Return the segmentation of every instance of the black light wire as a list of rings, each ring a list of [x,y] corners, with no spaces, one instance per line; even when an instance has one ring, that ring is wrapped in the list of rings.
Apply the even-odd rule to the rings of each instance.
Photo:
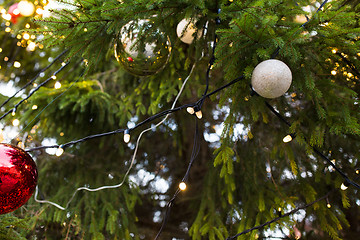
[[[305,142],[312,148],[314,152],[320,156],[322,158],[330,165],[344,178],[345,182],[350,184],[359,189],[360,191],[360,185],[353,181],[339,168],[327,157],[319,150],[308,142],[304,136],[304,138]],[[290,126],[292,125],[278,112],[266,101],[265,102],[266,106],[283,122],[287,125]]]
[[[5,101],[1,104],[0,108],[1,108],[5,105],[14,97],[20,92],[25,89],[30,85],[38,78],[40,74],[44,72],[48,69],[59,59],[68,51],[66,50],[65,50],[57,56],[49,65],[42,69],[37,73],[35,77],[34,77],[15,93],[11,96]]]
[[[169,109],[154,115],[145,120],[134,127],[132,129],[139,127],[160,117],[183,109],[187,107],[193,107],[203,103],[206,98],[234,84],[244,78],[244,75],[237,78],[217,89],[207,94],[208,88],[208,80],[207,80],[205,93],[198,102],[191,104],[186,104],[179,107],[173,109]],[[95,138],[102,137],[123,132],[126,130],[124,129],[120,129],[110,132],[92,135],[83,138],[78,140],[73,141],[60,145],[44,146],[28,149],[27,152],[48,148],[65,147],[72,145]],[[324,155],[316,149],[314,147],[314,151],[325,159],[351,184],[358,188],[359,188],[359,185],[353,182]],[[180,192],[179,188],[175,193],[172,199],[168,202],[165,217],[161,228],[158,234],[159,235],[164,227],[171,208],[176,197]],[[281,218],[276,218],[266,223],[245,231],[227,239],[231,240],[236,237],[256,229],[259,229],[280,219]],[[199,150],[198,151],[194,151],[196,144],[194,144],[194,147],[191,160],[187,171],[184,177],[184,180],[187,180],[188,174],[195,159]],[[294,213],[299,210],[310,206],[316,202],[321,200],[326,197],[322,197],[314,202],[294,210],[286,214],[282,215],[282,217],[288,216]],[[270,110],[283,121],[289,126],[289,123],[274,109],[267,102],[266,104]],[[272,56],[275,57],[278,55],[280,48],[277,48]],[[317,12],[324,6],[327,0],[322,3]],[[311,20],[310,18],[307,22],[302,25],[302,27]],[[15,108],[23,102],[23,101],[13,107]],[[25,98],[28,99],[32,94]],[[1,120],[4,116],[1,116],[0,119]],[[211,72],[208,69],[207,73]],[[216,42],[215,40],[214,45],[215,47]],[[64,65],[61,69],[67,65]],[[6,115],[10,113],[10,110]],[[209,65],[210,70],[211,65]]]
[[[299,211],[300,210],[305,209],[313,205],[318,202],[323,200],[327,198],[334,190],[332,190],[325,195],[319,198],[312,202],[294,209],[291,211],[273,219],[269,221],[254,227],[248,229],[233,236],[226,238],[226,240],[231,240],[235,239],[240,236],[248,233],[255,230],[261,229],[266,226],[278,221],[283,218],[287,217]]]
[[[198,126],[198,120],[199,119],[195,118],[195,130],[193,147],[191,156],[187,170],[183,178],[182,177],[182,182],[186,183],[188,179],[190,172],[190,171],[197,156],[200,150],[200,138]],[[170,212],[176,198],[181,191],[178,187],[171,199],[167,202],[164,216],[161,227],[160,228],[154,240],[157,240],[160,236],[163,231],[164,228],[170,215]]]
[[[9,110],[0,117],[0,121],[1,120],[9,114],[15,111],[16,111],[17,107],[27,100],[37,91],[43,86],[53,79],[52,77],[55,76],[67,66],[70,62],[66,62],[68,63],[63,64],[58,70],[53,73],[51,77],[50,77],[40,84],[32,91],[30,91],[28,95],[23,99],[16,104],[13,108]]]

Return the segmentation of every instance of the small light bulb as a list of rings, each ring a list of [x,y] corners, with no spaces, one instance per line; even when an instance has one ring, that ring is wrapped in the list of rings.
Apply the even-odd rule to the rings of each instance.
[[[16,110],[14,108],[11,115],[14,116],[15,116],[16,112]]]
[[[188,106],[187,111],[189,114],[194,114],[195,112],[194,108],[193,107],[189,107]]]
[[[59,146],[59,147],[56,152],[55,155],[59,157],[60,156],[64,153],[64,148],[63,150],[62,146]]]
[[[282,208],[280,206],[278,209],[278,212],[281,212],[282,210]]]
[[[283,142],[286,143],[291,142],[293,139],[291,135],[287,135],[283,138]]]
[[[182,191],[186,190],[187,186],[185,182],[181,182],[179,185],[179,189]]]
[[[18,119],[14,119],[12,122],[12,125],[15,126],[19,126],[20,122]]]
[[[21,63],[17,61],[16,60],[13,64],[14,67],[16,68],[20,68],[21,67]]]
[[[58,81],[57,81],[54,86],[55,89],[57,89],[61,88],[61,83]]]
[[[340,188],[342,189],[340,190],[344,190],[348,189],[348,184],[346,183],[347,184],[343,183],[342,183]]]
[[[130,139],[130,132],[128,129],[124,131],[124,141],[125,143],[129,143]]]
[[[360,169],[356,169],[355,173],[358,174],[360,173]]]
[[[35,110],[39,107],[37,105],[33,105],[32,108],[32,110]]]
[[[335,54],[337,53],[337,50],[336,49],[332,49],[332,53]]]
[[[56,80],[57,77],[54,75],[53,75],[50,77],[54,80]]]
[[[332,70],[331,73],[331,74],[335,76],[337,73],[337,71],[336,70]]]
[[[330,208],[331,208],[331,204],[329,203],[327,203],[327,207]]]
[[[67,64],[64,62],[62,62],[61,65],[64,66]]]
[[[198,119],[201,119],[202,117],[202,111],[200,110],[195,113]]]

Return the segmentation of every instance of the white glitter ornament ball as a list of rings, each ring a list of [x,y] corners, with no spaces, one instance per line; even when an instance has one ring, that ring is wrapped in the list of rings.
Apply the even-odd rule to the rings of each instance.
[[[190,20],[192,19],[184,19],[180,21],[177,26],[177,35],[180,39],[183,42],[187,44],[191,44],[196,36],[197,40],[198,39],[202,36],[202,29],[197,30],[195,25],[193,24],[195,23]],[[194,33],[198,32],[197,33],[197,34]]]
[[[290,87],[292,80],[292,74],[290,68],[283,62],[279,60],[274,59],[270,59],[262,62],[256,66],[253,72],[251,82],[253,90],[261,96],[265,98],[275,98],[280,96],[284,94]]]

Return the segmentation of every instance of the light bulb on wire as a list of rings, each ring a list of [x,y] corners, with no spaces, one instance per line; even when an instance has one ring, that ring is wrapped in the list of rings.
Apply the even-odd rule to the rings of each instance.
[[[64,148],[63,150],[62,145],[60,145],[57,150],[55,154],[57,157],[61,156],[64,152]]]
[[[343,191],[347,190],[350,184],[347,182],[343,182],[340,187],[342,191],[343,189]]]
[[[179,189],[182,191],[186,190],[187,186],[185,182],[181,182],[179,185]]]
[[[286,135],[283,139],[284,144],[285,143],[289,143],[290,142],[295,138],[295,134],[290,134]]]
[[[124,132],[124,141],[125,143],[129,143],[130,139],[130,130],[128,129],[127,128]]]

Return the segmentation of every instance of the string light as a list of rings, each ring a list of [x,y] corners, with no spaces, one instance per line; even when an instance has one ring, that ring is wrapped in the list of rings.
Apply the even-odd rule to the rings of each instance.
[[[60,157],[64,152],[64,150],[61,144],[56,151],[55,155],[58,157]]]
[[[186,109],[188,113],[193,115],[195,112],[194,108],[192,107],[187,107],[187,109]]]
[[[200,110],[196,112],[196,116],[200,119],[202,118],[202,115],[201,110]],[[179,188],[181,189],[180,184],[182,184],[183,182],[179,184]],[[277,209],[280,211],[281,211],[281,208]],[[186,184],[184,182],[185,186],[186,189]],[[199,111],[199,116],[198,117],[198,113]],[[190,113],[193,114],[195,113]],[[200,115],[201,117],[199,117]],[[130,138],[130,135],[129,136]],[[124,137],[125,139],[125,136]]]
[[[200,109],[199,111],[195,112],[197,118],[200,119],[203,117],[202,112]]]
[[[185,182],[181,182],[179,185],[179,188],[181,191],[185,191],[187,187],[187,186]]]
[[[33,105],[32,108],[32,110],[35,110],[39,107],[37,105]]]
[[[17,61],[16,60],[13,64],[14,67],[16,68],[20,68],[21,67],[21,63]]]
[[[14,116],[16,115],[16,111],[15,107],[12,111],[11,115]]]
[[[12,125],[16,127],[19,126],[20,122],[18,119],[14,119],[12,122]]]
[[[343,191],[347,190],[350,184],[351,183],[345,182],[343,182],[340,187],[342,191],[343,189]]]
[[[290,134],[288,135],[287,135],[283,138],[283,142],[286,143],[288,143],[292,141],[293,139],[292,135]]]
[[[56,89],[60,89],[61,87],[61,83],[58,81],[56,81],[54,85],[55,90]]]
[[[130,130],[128,129],[127,128],[124,132],[124,141],[125,143],[129,143],[130,139]]]

